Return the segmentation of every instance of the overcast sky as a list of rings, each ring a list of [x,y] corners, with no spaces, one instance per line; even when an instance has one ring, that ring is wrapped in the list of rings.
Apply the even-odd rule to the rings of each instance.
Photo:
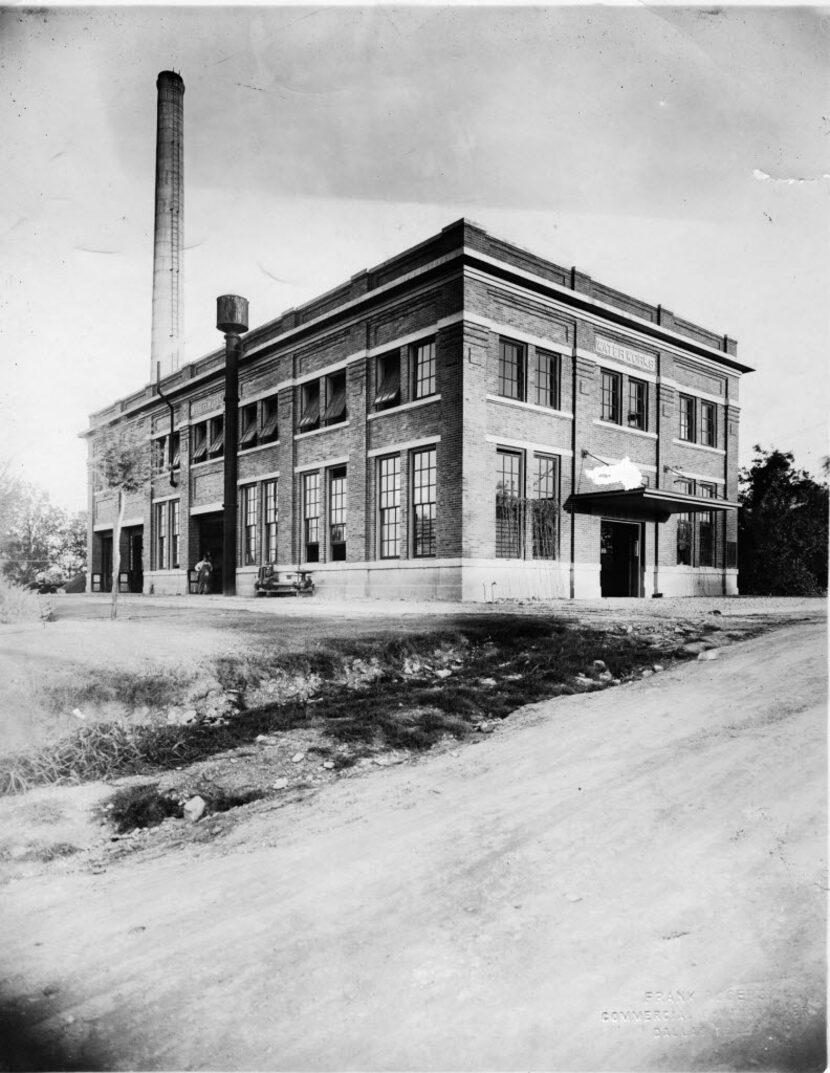
[[[0,9],[0,118],[5,144],[0,180],[0,364],[0,463],[48,490],[54,502],[74,510],[85,507],[86,449],[77,437],[91,413],[149,380],[156,75],[175,68],[185,81],[185,351],[191,361],[222,344],[214,325],[216,295],[235,292],[250,298],[252,326],[264,322],[465,216],[535,252],[739,340],[739,359],[758,370],[741,381],[742,461],[749,462],[753,443],[793,450],[798,463],[817,474],[827,443],[830,264],[830,8],[639,7],[354,7]]]

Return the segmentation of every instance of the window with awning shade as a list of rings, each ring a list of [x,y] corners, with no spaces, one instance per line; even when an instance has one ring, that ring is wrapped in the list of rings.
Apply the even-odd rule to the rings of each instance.
[[[319,427],[320,421],[320,384],[318,380],[313,382],[303,385],[301,397],[302,401],[300,417],[297,428],[301,431],[310,431]]]
[[[224,449],[224,426],[222,418],[214,418],[211,422],[211,427],[210,429],[211,437],[208,448],[208,453],[210,457],[217,457],[223,453]]]
[[[192,443],[193,443],[191,460],[194,463],[202,461],[207,457],[208,445],[208,422],[202,422],[193,426],[191,432]]]
[[[257,441],[257,404],[255,403],[244,407],[241,412],[239,444],[240,448],[250,448],[255,446]]]
[[[278,437],[278,401],[276,396],[263,401],[263,423],[260,438],[263,443],[270,442]]]
[[[400,400],[400,356],[398,352],[378,358],[376,366],[377,390],[374,401],[375,408],[382,410],[398,404]]]
[[[346,400],[346,373],[344,371],[326,378],[326,406],[323,416],[323,424],[328,425],[338,423],[346,420],[347,415]]]

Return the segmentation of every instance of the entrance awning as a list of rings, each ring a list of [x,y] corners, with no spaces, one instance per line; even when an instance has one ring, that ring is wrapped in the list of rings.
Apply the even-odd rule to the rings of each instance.
[[[739,509],[739,504],[728,500],[684,494],[667,490],[640,487],[629,490],[621,489],[613,490],[601,489],[572,495],[567,502],[567,507],[578,512],[613,511],[624,511],[641,517],[665,522],[671,514],[708,511],[731,511]]]

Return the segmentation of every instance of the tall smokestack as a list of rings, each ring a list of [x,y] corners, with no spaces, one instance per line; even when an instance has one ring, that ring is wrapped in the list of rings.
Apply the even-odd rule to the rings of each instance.
[[[155,380],[158,362],[163,376],[178,369],[182,363],[181,333],[182,317],[182,297],[181,261],[183,246],[183,106],[184,84],[179,74],[163,70],[158,76],[155,207],[151,347],[151,382]]]

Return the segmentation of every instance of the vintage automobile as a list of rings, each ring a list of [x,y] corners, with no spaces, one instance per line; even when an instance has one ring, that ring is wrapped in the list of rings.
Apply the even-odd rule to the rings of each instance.
[[[280,571],[276,564],[267,563],[260,567],[255,584],[255,593],[256,597],[285,595],[302,596],[310,596],[314,594],[315,588],[310,571],[299,569],[292,571]]]

